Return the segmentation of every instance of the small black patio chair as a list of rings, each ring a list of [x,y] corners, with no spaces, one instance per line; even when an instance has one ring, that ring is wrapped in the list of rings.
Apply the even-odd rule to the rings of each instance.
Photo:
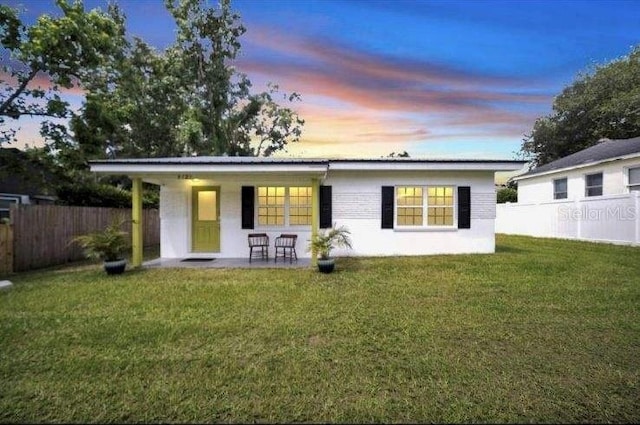
[[[269,238],[267,234],[263,233],[253,233],[248,235],[248,243],[250,250],[250,264],[254,257],[268,260]],[[253,252],[255,247],[256,253],[254,254]]]
[[[297,255],[295,247],[297,240],[297,235],[293,234],[282,234],[275,239],[275,255],[274,262],[277,262],[277,258],[280,257],[284,259],[289,258],[291,264],[294,258],[297,262]]]

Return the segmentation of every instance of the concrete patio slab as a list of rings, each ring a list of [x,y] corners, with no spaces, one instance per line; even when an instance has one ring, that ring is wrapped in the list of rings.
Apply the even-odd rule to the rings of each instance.
[[[284,260],[280,259],[275,263],[273,259],[267,260],[254,260],[250,263],[248,258],[216,258],[213,260],[207,260],[199,261],[191,259],[188,261],[181,261],[185,259],[165,258],[159,258],[142,263],[143,267],[152,268],[198,268],[202,269],[211,268],[307,268],[311,266],[311,262],[309,258],[301,258],[290,263],[288,259]]]

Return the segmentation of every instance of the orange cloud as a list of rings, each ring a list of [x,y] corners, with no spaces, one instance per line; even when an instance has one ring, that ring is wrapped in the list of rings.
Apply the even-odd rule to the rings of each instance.
[[[433,140],[452,140],[455,134],[462,138],[496,136],[520,139],[552,97],[542,91],[539,82],[456,69],[439,64],[375,54],[342,46],[323,39],[293,39],[270,29],[255,28],[248,34],[249,48],[252,54],[242,57],[238,64],[240,69],[252,76],[278,81],[283,88],[301,92],[304,104],[297,109],[307,121],[302,144],[321,144],[326,147],[363,141],[370,143],[387,143],[392,150],[406,148],[408,144],[423,143]]]
[[[30,89],[36,89],[38,88],[46,91],[52,89],[54,85],[49,75],[40,71],[29,83],[27,87]],[[79,84],[75,83],[71,88],[58,87],[61,94],[75,96],[84,96],[86,92]],[[0,71],[0,79],[6,86],[17,88],[18,86],[18,80],[5,71]]]

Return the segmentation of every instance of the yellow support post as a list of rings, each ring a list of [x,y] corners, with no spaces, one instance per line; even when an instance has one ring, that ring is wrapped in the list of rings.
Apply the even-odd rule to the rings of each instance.
[[[312,188],[312,203],[311,226],[311,236],[312,240],[317,236],[319,228],[319,179],[314,178],[311,180]],[[311,262],[312,266],[317,266],[317,254],[316,250],[312,250],[311,255]]]
[[[139,176],[132,179],[132,259],[132,267],[138,267],[142,265],[143,255],[143,227],[142,188],[142,180]]]

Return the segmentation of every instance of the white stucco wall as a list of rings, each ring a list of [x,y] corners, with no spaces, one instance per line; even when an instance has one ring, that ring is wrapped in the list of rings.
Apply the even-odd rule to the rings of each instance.
[[[627,182],[628,175],[627,172],[628,168],[640,166],[640,158],[631,158],[633,159],[620,160],[589,166],[567,171],[560,172],[524,179],[518,181],[518,203],[544,202],[553,200],[553,180],[567,177],[568,195],[567,200],[573,200],[585,198],[585,175],[601,172],[603,173],[603,195],[615,195],[628,193]]]
[[[310,226],[273,227],[256,225],[255,229],[241,229],[241,187],[247,185],[253,186],[264,185],[281,186],[304,185],[312,185],[309,178],[295,175],[286,179],[262,176],[250,178],[225,177],[206,179],[200,179],[196,182],[189,180],[165,180],[161,186],[160,195],[161,243],[161,258],[208,257],[212,253],[197,253],[191,252],[192,186],[220,186],[220,253],[215,253],[215,257],[226,258],[248,257],[247,234],[252,233],[268,233],[272,247],[269,255],[273,255],[273,244],[276,237],[283,233],[294,233],[298,235],[296,250],[299,257],[310,256],[306,251],[306,246],[311,233]]]
[[[333,172],[324,184],[332,186],[333,220],[338,226],[344,225],[352,232],[353,251],[336,251],[336,255],[369,255],[373,256],[472,253],[490,253],[495,251],[494,225],[495,211],[495,199],[494,176],[492,172],[389,172],[382,174],[374,172]],[[408,230],[399,228],[389,229],[381,229],[381,186],[418,186],[471,186],[471,229],[454,228],[443,230],[422,229],[418,230]]]
[[[322,184],[332,186],[333,223],[347,226],[352,234],[354,249],[350,251],[336,251],[334,255],[414,255],[468,253],[490,253],[495,251],[494,225],[495,205],[494,172],[489,171],[450,172],[446,171],[405,171],[373,172],[333,171]],[[180,258],[212,255],[205,253],[191,253],[191,189],[193,185],[220,186],[221,218],[220,252],[215,255],[222,258],[248,257],[247,233],[267,233],[271,239],[271,255],[273,255],[273,242],[280,233],[298,233],[297,252],[299,257],[308,257],[307,246],[311,234],[310,226],[262,227],[257,225],[253,230],[241,229],[241,186],[278,185],[287,186],[312,184],[309,177],[290,175],[275,177],[253,175],[242,178],[225,177],[202,179],[196,182],[189,180],[166,179],[162,181],[160,196],[161,242],[161,257],[166,258]],[[393,186],[397,185],[418,186],[434,185],[471,186],[471,229],[428,230],[381,229],[381,186]]]

